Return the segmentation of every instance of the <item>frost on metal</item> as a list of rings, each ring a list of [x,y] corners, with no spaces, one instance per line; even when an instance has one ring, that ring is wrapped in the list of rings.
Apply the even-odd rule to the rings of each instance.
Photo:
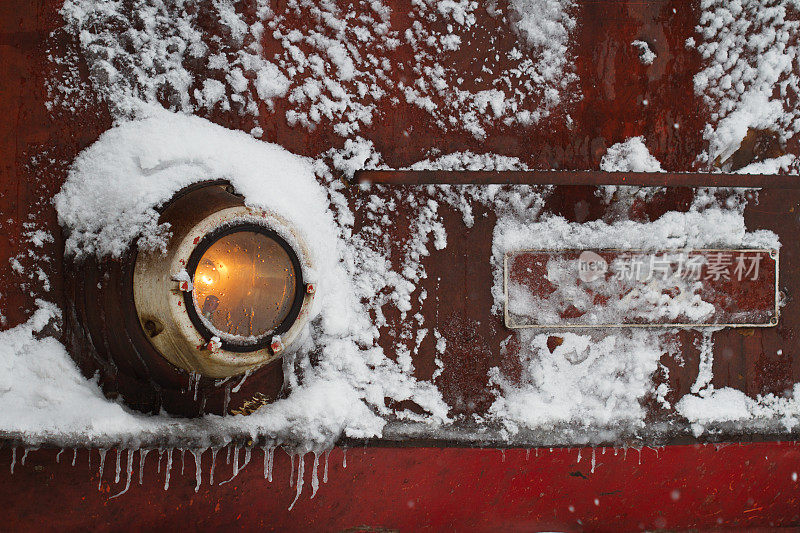
[[[712,113],[704,137],[711,143],[706,156],[709,162],[724,163],[738,149],[749,130],[771,130],[784,142],[800,132],[800,110],[796,103],[796,96],[800,91],[800,65],[798,61],[798,38],[800,3],[795,0],[780,2],[765,2],[761,0],[746,0],[731,2],[724,0],[702,0],[701,7],[703,11],[697,29],[697,50],[703,58],[703,68],[694,78],[695,91],[703,96]],[[694,38],[687,45],[695,46]]]
[[[63,346],[50,337],[42,341],[34,337],[43,309],[30,323],[2,333],[4,345],[12,348],[3,361],[10,364],[8,375],[12,383],[23,383],[37,394],[20,396],[14,388],[0,394],[0,411],[7,413],[1,430],[32,445],[55,434],[75,443],[100,445],[104,442],[126,442],[155,435],[164,439],[194,437],[200,442],[227,441],[243,434],[263,438],[307,451],[328,448],[343,435],[359,438],[379,436],[389,414],[412,417],[435,426],[447,421],[447,409],[433,385],[415,380],[408,369],[389,359],[377,345],[377,329],[359,296],[371,292],[373,278],[386,273],[385,265],[365,256],[363,264],[352,261],[352,250],[342,242],[343,228],[336,224],[326,191],[318,182],[310,162],[276,147],[200,119],[160,111],[148,119],[128,122],[107,132],[78,158],[56,203],[61,221],[69,233],[68,252],[115,255],[138,239],[156,243],[162,236],[154,209],[187,183],[212,176],[229,180],[251,205],[285,216],[306,239],[316,267],[315,320],[297,351],[293,391],[287,399],[275,402],[246,417],[206,417],[200,420],[184,420],[162,416],[150,417],[129,412],[120,405],[102,399],[95,384],[80,377]],[[411,398],[428,413],[422,415],[391,411],[385,404],[387,398],[400,402]],[[74,393],[66,403],[58,392],[64,379],[73,384]],[[36,370],[45,357],[64,372],[42,373]],[[312,366],[307,359],[314,348],[320,361]],[[105,402],[105,409],[93,408],[95,402]],[[25,354],[39,351],[41,355],[28,358]]]
[[[75,48],[52,58],[66,77],[50,80],[51,105],[79,114],[89,93],[98,93],[119,125],[78,158],[56,203],[62,224],[69,230],[68,252],[118,256],[132,243],[158,248],[170,228],[158,226],[156,208],[200,175],[228,179],[251,204],[273,209],[296,224],[317,255],[317,317],[297,355],[292,395],[247,417],[206,417],[194,420],[139,415],[103,398],[95,383],[83,379],[46,324],[57,324],[57,310],[44,302],[29,323],[0,333],[0,431],[34,445],[56,434],[67,444],[109,446],[122,442],[135,449],[140,438],[192,439],[200,449],[221,447],[235,438],[265,436],[272,440],[265,453],[265,476],[277,443],[299,452],[324,450],[341,436],[368,437],[381,435],[390,416],[446,431],[449,411],[433,383],[442,373],[449,340],[412,309],[431,296],[417,287],[426,276],[423,260],[449,241],[441,215],[444,207],[457,209],[467,226],[473,226],[478,205],[497,214],[492,258],[497,275],[493,287],[495,312],[503,306],[499,264],[505,251],[526,248],[596,248],[605,246],[653,249],[717,246],[779,246],[773,233],[747,231],[742,213],[745,199],[734,194],[726,204],[700,190],[689,213],[668,213],[650,224],[625,220],[625,208],[642,190],[606,187],[600,191],[606,201],[620,207],[616,219],[577,225],[542,211],[549,188],[524,186],[429,186],[414,191],[379,188],[350,199],[339,176],[386,165],[368,130],[404,101],[443,131],[483,139],[491,126],[532,126],[551,116],[570,124],[569,104],[580,98],[572,46],[578,5],[570,0],[515,0],[495,2],[412,0],[406,13],[393,13],[387,3],[295,0],[280,3],[215,0],[68,0],[61,11]],[[577,332],[562,335],[554,348],[545,333],[515,333],[518,350],[522,381],[509,380],[498,368],[490,373],[496,401],[480,424],[500,426],[508,439],[526,428],[554,428],[560,424],[641,427],[644,423],[643,401],[650,395],[702,431],[706,423],[780,416],[789,427],[800,411],[793,399],[767,397],[754,399],[709,385],[714,345],[705,343],[702,378],[676,406],[668,405],[665,387],[652,384],[663,354],[680,357],[670,334],[644,331]],[[738,148],[748,129],[772,129],[784,138],[798,133],[800,119],[788,96],[797,93],[796,1],[772,4],[705,0],[697,38],[703,65],[694,84],[714,114],[705,134],[711,145],[706,159],[723,162]],[[277,146],[259,142],[269,121],[283,121],[307,135],[320,130],[340,136],[343,146],[302,159]],[[422,153],[413,170],[526,170],[519,159],[492,153]],[[662,171],[641,137],[635,137],[611,146],[600,165],[605,172]],[[412,356],[428,334],[436,340],[436,370],[432,382],[415,380]],[[392,239],[385,230],[400,208],[412,213],[408,241],[391,257]],[[377,343],[378,329],[388,324],[386,305],[401,315],[392,361]],[[463,51],[504,31],[513,35],[494,46],[498,53],[477,58]],[[789,155],[743,169],[752,172],[790,169],[795,157]],[[414,400],[427,414],[390,410],[386,401]],[[646,43],[634,41],[644,64],[655,59]],[[242,133],[225,130],[191,114],[238,126]],[[308,354],[314,347],[321,352],[318,365],[310,365]],[[52,237],[29,230],[32,244]],[[302,459],[297,466],[298,494],[303,480]],[[302,218],[290,207],[298,201],[304,206]],[[355,230],[356,211],[364,219]],[[86,64],[86,81],[78,72]]]
[[[259,117],[276,113],[289,124],[312,130],[324,127],[343,137],[355,136],[384,116],[381,110],[404,100],[427,112],[441,129],[466,131],[481,139],[490,123],[533,125],[546,116],[562,101],[574,99],[577,78],[570,65],[569,36],[576,26],[571,0],[514,0],[506,11],[493,2],[487,8],[466,0],[444,2],[413,0],[407,13],[395,13],[383,2],[355,3],[290,0],[277,11],[263,0],[245,8],[228,1],[141,0],[97,2],[93,0],[67,0],[62,10],[68,33],[75,36],[77,49],[71,55],[53,58],[68,75],[50,83],[53,102],[71,109],[82,91],[77,72],[82,59],[87,63],[91,88],[109,103],[116,118],[135,116],[143,105],[156,102],[175,111],[200,114],[219,113],[244,121],[243,129],[260,138]],[[477,62],[459,62],[459,51],[499,28],[514,28],[522,37],[519,42]],[[475,15],[477,9],[488,9],[493,28],[478,27]]]
[[[490,410],[490,417],[503,424],[509,436],[528,430],[556,425],[591,426],[617,431],[645,427],[643,402],[648,395],[654,397],[667,409],[674,408],[665,401],[666,385],[656,387],[653,379],[665,354],[679,357],[674,337],[670,331],[624,329],[616,331],[547,332],[516,329],[504,343],[504,351],[514,344],[522,369],[520,379],[508,379],[498,367],[492,370],[490,377],[497,390],[496,399]],[[777,235],[769,231],[747,232],[743,216],[744,201],[734,199],[721,207],[715,198],[700,193],[688,212],[668,212],[653,222],[639,222],[625,219],[576,223],[554,215],[508,211],[499,213],[493,236],[494,296],[493,312],[500,314],[505,304],[503,277],[503,258],[506,253],[521,250],[563,250],[612,249],[649,250],[720,248],[751,248],[774,249],[780,246]],[[748,408],[739,410],[735,418],[726,417],[724,409],[718,416],[697,414],[708,408],[713,413],[714,390],[705,389],[699,396],[689,396],[678,403],[677,412],[693,423],[696,432],[702,433],[705,423],[743,419],[800,418],[800,410],[794,400],[771,399],[742,401]],[[602,162],[605,171],[661,171],[660,163],[650,155],[641,138],[632,138],[609,149]],[[680,298],[670,302],[668,311],[677,315],[700,316],[709,309],[694,298]],[[553,319],[553,304],[547,301],[529,302],[523,311],[545,322]],[[549,280],[558,284],[559,292],[580,301],[581,293],[577,276]],[[636,195],[642,192],[632,187],[607,188],[603,192],[609,201],[613,195]],[[632,300],[615,311],[621,315],[635,309],[638,301]]]
[[[642,64],[647,65],[651,65],[656,58],[656,54],[651,50],[650,46],[647,42],[639,40],[635,40],[630,43],[637,49],[639,54],[639,58]]]

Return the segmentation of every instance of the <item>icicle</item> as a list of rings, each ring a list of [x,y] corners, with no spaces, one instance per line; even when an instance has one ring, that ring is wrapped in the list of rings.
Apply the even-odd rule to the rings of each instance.
[[[159,454],[158,460],[157,473],[160,473],[161,471],[161,461],[163,456],[164,450],[161,448],[160,447],[158,452]]]
[[[10,469],[11,474],[13,475],[16,462],[16,446],[15,446],[13,447],[12,448],[12,460],[11,464]]]
[[[197,493],[201,485],[202,479],[201,460],[204,450],[199,451],[193,448],[192,453],[195,459],[196,477],[196,481],[195,492]]]
[[[272,480],[272,463],[275,446],[263,446],[262,448],[264,455],[263,467],[263,471],[264,479],[267,479],[270,483]]]
[[[527,449],[526,450],[526,461],[530,460],[529,459],[530,448],[529,450],[529,448]]]
[[[64,448],[61,448],[59,452],[57,454],[55,459],[56,461],[56,463],[60,463],[60,457],[64,450]]]
[[[185,451],[187,451],[183,448],[181,448],[181,469],[180,473],[182,477],[184,475],[185,459]]]
[[[143,481],[143,473],[145,462],[146,457],[150,450],[145,448],[146,449],[140,449],[139,473],[139,485],[141,485]]]
[[[343,448],[343,468],[347,469],[347,448]]]
[[[269,457],[273,450],[272,446],[262,446],[261,449],[264,453],[264,479],[268,479],[272,482],[272,473],[269,462],[270,457]]]
[[[245,382],[247,378],[250,374],[250,370],[247,370],[244,374],[239,383],[234,387],[231,390],[232,393],[238,393],[240,389]]]
[[[501,457],[502,462],[505,462],[505,449],[501,449]]]
[[[581,459],[581,452],[582,452],[581,448],[578,448],[577,461],[577,463],[580,463]]]
[[[328,479],[328,461],[331,450],[326,450],[325,453],[325,460],[323,478],[323,483],[327,483]]]
[[[294,482],[295,457],[295,455],[291,453],[291,460],[290,475],[289,486],[292,487]]]
[[[239,472],[239,448],[237,445],[233,450],[233,475],[232,480]]]
[[[553,452],[553,448],[551,446],[549,449],[550,454],[551,453]]]
[[[168,490],[169,486],[171,469],[172,465],[172,457],[173,449],[168,447],[167,452],[167,456],[166,469],[165,478],[164,491]]]
[[[115,484],[118,484],[120,480],[121,464],[121,454],[119,448],[116,448],[116,467],[115,480]]]
[[[593,447],[592,450],[591,469],[591,473],[594,473],[595,469],[596,461],[596,448]]]
[[[126,467],[127,475],[125,488],[120,492],[110,498],[111,499],[118,497],[125,493],[129,490],[131,482],[133,463],[132,455],[135,453],[135,450],[130,450],[130,448],[127,452],[127,456]],[[118,455],[119,457],[119,450]]]
[[[623,460],[626,461],[627,457],[627,453],[628,449],[627,444],[623,449]]]
[[[216,461],[216,457],[219,450],[219,448],[213,448],[212,446],[212,463],[210,471],[210,479],[209,483],[212,487],[214,483],[214,473]]]
[[[102,478],[104,469],[104,465],[107,449],[99,449],[100,458],[99,475],[98,490],[101,490]]]
[[[23,465],[24,467],[26,459],[30,450],[28,447],[25,447],[24,450],[21,460],[21,465]]]
[[[244,461],[241,467],[242,469],[247,465],[248,465],[251,459],[251,452],[252,448],[250,447],[245,447],[245,454]]]
[[[227,480],[220,483],[220,485],[225,484],[231,481],[238,475],[239,469],[239,447],[235,445],[235,449],[233,459],[232,473],[231,477]],[[230,457],[230,452],[229,455]]]
[[[638,464],[641,465],[641,448],[639,448],[637,449],[638,453]]]
[[[602,455],[605,455],[606,449],[606,447],[602,447],[601,452]]]
[[[312,477],[312,492],[311,499],[313,499],[319,487],[318,471],[317,473],[319,459],[317,451],[313,452],[314,456],[313,464]]]
[[[534,449],[535,453],[535,457],[539,458],[538,457],[538,448],[536,448]]]
[[[231,464],[231,455],[233,450],[233,446],[232,445],[228,445],[230,446],[227,446],[227,453],[226,464]]]
[[[304,455],[299,455],[299,459],[297,479],[296,486],[296,494],[295,498],[287,510],[291,511],[299,497],[302,491],[303,486],[304,482]]]
[[[273,478],[274,462],[275,447],[271,447],[270,450],[269,454],[268,475],[268,481],[271,482]]]
[[[618,452],[618,450],[615,446],[614,448],[613,446],[614,456],[617,456]]]
[[[76,463],[77,455],[77,448],[74,448],[73,451],[73,458],[71,466],[74,467]]]

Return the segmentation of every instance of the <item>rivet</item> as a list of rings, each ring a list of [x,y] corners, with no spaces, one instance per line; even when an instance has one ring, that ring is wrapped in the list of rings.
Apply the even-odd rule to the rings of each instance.
[[[218,337],[214,337],[207,343],[206,348],[213,353],[217,353],[221,348],[222,344],[220,339]]]
[[[273,353],[276,354],[284,350],[284,346],[280,337],[276,337],[272,340],[271,344],[271,348]]]

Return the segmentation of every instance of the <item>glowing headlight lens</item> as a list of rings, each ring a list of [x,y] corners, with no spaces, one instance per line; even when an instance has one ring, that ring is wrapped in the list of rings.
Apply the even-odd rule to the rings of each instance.
[[[197,313],[204,324],[224,341],[245,344],[252,342],[276,329],[289,315],[296,295],[297,285],[295,268],[290,257],[283,246],[267,235],[252,231],[239,231],[222,237],[211,245],[201,257],[194,274],[193,300]]]

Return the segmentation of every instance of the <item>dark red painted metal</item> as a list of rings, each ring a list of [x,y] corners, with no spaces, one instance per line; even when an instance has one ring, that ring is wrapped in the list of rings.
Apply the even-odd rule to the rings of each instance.
[[[645,448],[640,466],[637,454],[601,455],[592,475],[586,449],[578,466],[576,450],[544,452],[524,463],[525,452],[488,450],[415,448],[351,450],[348,470],[341,471],[334,451],[329,483],[310,502],[304,494],[292,514],[285,512],[295,489],[262,484],[261,471],[252,465],[230,483],[193,495],[193,479],[174,475],[168,493],[155,473],[155,461],[148,464],[145,484],[114,500],[109,481],[115,467],[109,458],[102,492],[95,491],[97,481],[85,473],[86,451],[80,451],[81,470],[69,468],[69,450],[56,465],[53,451],[35,451],[13,476],[4,473],[0,489],[6,508],[4,527],[16,529],[143,529],[224,527],[340,530],[364,525],[409,530],[479,530],[688,528],[800,525],[798,485],[792,477],[800,458],[794,445],[775,443],[726,447],[674,446],[656,453]],[[483,141],[457,132],[442,132],[426,114],[404,102],[384,110],[364,136],[372,139],[388,165],[399,168],[427,157],[429,150],[493,152],[519,157],[533,169],[597,169],[609,145],[642,134],[651,153],[670,171],[709,171],[694,158],[704,149],[703,130],[710,114],[694,91],[692,79],[701,64],[697,52],[684,48],[700,16],[696,1],[585,1],[579,4],[575,48],[580,99],[570,111],[573,126],[569,128],[562,111],[533,129],[494,127]],[[45,78],[59,71],[46,61],[48,46],[57,57],[72,46],[72,37],[58,31],[61,0],[6,0],[0,4],[0,231],[0,304],[10,326],[26,321],[38,296],[62,303],[61,238],[49,198],[62,186],[70,160],[111,124],[105,104],[87,93],[80,113],[46,110]],[[486,314],[490,263],[470,261],[469,257],[490,257],[493,214],[478,212],[474,228],[465,228],[457,212],[445,214],[449,248],[426,264],[429,274],[444,265],[449,276],[443,282],[430,275],[425,288],[454,287],[449,297],[429,298],[421,310],[449,337],[444,362],[453,378],[441,386],[455,413],[485,409],[492,398],[484,385],[495,341],[508,334]],[[785,315],[793,318],[768,331],[744,335],[730,330],[715,334],[715,343],[728,355],[714,360],[714,386],[735,386],[750,395],[782,391],[800,379],[797,327],[800,320],[796,278],[789,286]],[[282,116],[284,103],[278,103],[273,114],[262,105],[265,137],[301,154],[314,154],[344,143],[326,124],[311,132],[288,126]],[[772,229],[793,239],[800,202],[782,190],[766,189],[745,213],[748,228]],[[547,199],[546,209],[580,221],[603,218],[605,209],[589,185],[564,187]],[[667,361],[674,400],[687,392],[696,375],[695,333],[680,333],[686,367]],[[668,209],[687,209],[692,189],[677,188],[635,208],[642,219],[653,219]],[[22,223],[29,220],[49,229],[56,239],[39,251],[50,263],[28,257]],[[50,292],[10,269],[10,257],[19,257],[23,265],[43,264],[53,286]],[[446,59],[469,73],[474,57],[488,54],[489,41],[476,38],[468,53]],[[630,42],[637,38],[656,45],[657,62],[642,66]],[[395,221],[393,251],[398,258],[407,229],[408,210],[401,207]],[[790,274],[800,269],[800,246],[783,249],[781,263]],[[424,355],[416,362],[418,375],[429,378],[434,369],[433,346],[423,346]],[[392,0],[393,22],[402,30],[407,4]],[[497,23],[480,13],[477,34],[492,35]],[[276,477],[288,480],[288,458],[278,455]],[[240,118],[228,115],[209,117],[229,127],[239,127]],[[506,46],[517,37],[500,33],[497,46]],[[785,149],[797,152],[797,139],[790,139]],[[5,449],[0,463],[10,464],[10,450]],[[747,163],[759,155],[751,152],[740,157]],[[387,343],[392,341],[392,327],[383,332]],[[677,502],[670,496],[676,488],[682,492]]]
[[[764,175],[694,172],[625,172],[534,170],[528,171],[488,171],[424,170],[420,171],[404,170],[361,170],[356,173],[356,178],[360,183],[369,184],[412,185],[456,185],[473,184],[477,185],[504,184],[590,186],[609,185],[651,187],[728,187],[747,188],[800,189],[800,182],[795,175]]]
[[[203,484],[196,494],[194,458],[188,452],[182,475],[180,454],[174,454],[168,491],[164,491],[166,460],[153,451],[146,457],[143,486],[138,484],[139,453],[134,456],[132,485],[126,494],[112,498],[126,487],[126,452],[122,453],[120,481],[115,483],[116,457],[113,449],[107,453],[102,481],[98,477],[99,455],[93,450],[89,468],[88,451],[80,450],[75,467],[70,466],[74,453],[67,449],[56,464],[56,450],[32,451],[23,466],[19,449],[13,477],[9,472],[11,449],[0,450],[0,497],[6,504],[3,529],[16,531],[67,530],[178,530],[182,531],[236,529],[267,531],[583,531],[609,531],[709,529],[723,526],[749,529],[794,526],[800,521],[800,446],[793,443],[673,446],[659,449],[600,449],[593,449],[469,450],[446,448],[390,448],[348,449],[344,469],[342,449],[336,448],[329,457],[328,484],[322,483],[324,457],[319,458],[320,489],[311,500],[312,455],[306,457],[305,487],[292,511],[287,510],[297,491],[289,486],[290,458],[282,452],[276,452],[272,484],[263,478],[261,449],[253,452],[251,463],[228,484],[232,469],[224,449],[217,456],[214,487],[209,487],[210,452],[203,456]]]

